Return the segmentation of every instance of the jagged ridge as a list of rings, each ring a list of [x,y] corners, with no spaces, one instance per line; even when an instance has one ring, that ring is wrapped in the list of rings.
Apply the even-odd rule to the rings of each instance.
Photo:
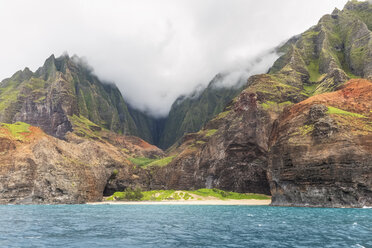
[[[268,74],[252,76],[248,81],[246,89],[218,116],[206,124],[200,132],[184,136],[181,143],[172,147],[171,154],[178,155],[169,165],[160,169],[155,178],[170,188],[190,189],[208,187],[215,187],[227,190],[262,193],[270,190],[275,195],[274,204],[282,205],[311,206],[360,206],[371,203],[366,200],[366,192],[372,192],[371,185],[366,183],[365,176],[371,174],[372,166],[370,156],[370,142],[359,143],[370,139],[370,119],[359,125],[368,125],[357,132],[359,155],[347,146],[340,156],[352,157],[355,164],[363,164],[363,171],[353,176],[354,186],[347,185],[338,177],[333,178],[336,187],[329,187],[332,201],[324,200],[327,194],[321,194],[324,181],[320,180],[311,190],[320,193],[311,199],[311,194],[297,193],[290,190],[286,191],[286,180],[294,183],[293,189],[297,189],[296,182],[300,181],[302,174],[293,172],[286,174],[275,172],[276,177],[265,177],[268,169],[278,168],[284,171],[289,169],[281,167],[286,164],[295,168],[301,168],[301,159],[295,151],[303,151],[301,146],[291,146],[292,152],[289,156],[279,142],[288,139],[290,143],[291,137],[282,133],[289,126],[282,122],[280,116],[286,114],[290,106],[305,100],[310,96],[337,90],[351,77],[371,77],[371,32],[364,20],[370,20],[363,13],[368,12],[371,17],[370,4],[353,1],[347,4],[343,11],[335,10],[332,14],[323,16],[318,24],[302,34],[289,40],[280,50],[285,53],[275,63]],[[347,107],[348,111],[353,108],[359,108],[372,100],[370,95],[357,105],[352,103],[354,87],[351,87],[349,96],[350,106],[347,102],[337,103]],[[324,156],[319,163],[328,166],[335,164],[335,158]],[[342,200],[344,187],[348,188],[353,199],[349,201]],[[341,122],[338,129],[343,131],[343,139],[355,139],[348,137],[346,125]],[[332,142],[327,140],[321,150],[331,150]],[[276,139],[274,135],[279,135],[274,154],[272,140]],[[323,127],[327,129],[327,123],[319,123],[320,134]],[[282,129],[275,133],[275,130],[282,125]],[[340,159],[338,164],[342,164],[346,161]],[[355,53],[362,50],[363,55]],[[331,110],[339,113],[343,110]],[[302,132],[309,132],[305,127]],[[286,176],[283,183],[282,175]],[[327,174],[324,178],[333,176]],[[362,185],[358,189],[355,185]]]
[[[134,122],[129,113],[127,105],[122,97],[121,93],[115,85],[101,82],[92,72],[90,68],[75,56],[71,58],[66,54],[56,59],[53,54],[45,62],[34,74],[27,68],[14,74],[11,78],[3,80],[0,84],[0,122],[12,123],[18,121],[22,121],[40,127],[47,133],[59,138],[63,138],[68,131],[72,131],[72,126],[69,117],[75,115],[85,117],[102,127],[119,133],[128,134],[139,134]]]

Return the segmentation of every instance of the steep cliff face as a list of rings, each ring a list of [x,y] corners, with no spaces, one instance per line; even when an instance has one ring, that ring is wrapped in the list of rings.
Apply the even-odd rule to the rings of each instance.
[[[126,159],[130,156],[162,156],[162,152],[157,148],[136,137],[129,137],[119,136],[110,132],[101,135],[101,140],[97,141],[87,138],[82,138],[72,133],[68,133],[64,141],[45,134],[41,129],[19,122],[14,124],[3,124],[0,128],[0,204],[31,204],[62,203],[66,204],[79,203],[90,201],[101,201],[103,194],[111,193],[112,189],[123,190],[127,187],[146,187],[146,173],[140,168],[136,168]]]
[[[155,117],[129,106],[129,112],[138,130],[138,136],[151,143],[163,149],[167,149],[177,141],[185,134],[198,131],[205,124],[214,117],[221,112],[224,108],[234,97],[238,95],[242,88],[243,87],[236,86],[240,83],[237,81],[235,86],[228,87],[224,87],[216,85],[219,81],[223,80],[226,75],[219,74],[209,83],[208,87],[201,91],[196,91],[190,95],[186,96],[181,96],[173,103],[168,116],[159,118]]]
[[[67,116],[80,115],[107,129],[126,134],[135,134],[138,132],[119,90],[113,85],[102,83],[79,58],[75,57],[70,58],[66,54],[56,59],[53,55],[47,59],[43,67],[41,67],[34,73],[27,69],[18,72],[8,79],[3,80],[0,84],[0,122],[12,123],[18,121],[26,122],[32,125],[41,127],[45,132],[59,138],[63,138],[67,132],[72,130],[72,126]]]
[[[269,152],[268,142],[272,127],[275,120],[284,107],[305,99],[306,97],[301,95],[302,89],[289,86],[276,80],[284,75],[278,73],[273,76],[264,74],[251,77],[248,81],[248,87],[225,108],[223,112],[207,123],[203,129],[197,133],[186,135],[179,144],[175,144],[170,150],[170,154],[178,155],[171,163],[154,174],[154,180],[161,180],[157,184],[164,185],[168,188],[191,189],[205,187],[209,188],[213,187],[240,192],[269,193],[269,185],[266,177],[268,150]]]
[[[336,10],[330,15],[324,16],[317,25],[300,35],[291,39],[279,50],[284,53],[275,63],[268,74],[252,76],[248,81],[246,88],[221,114],[206,124],[200,132],[184,136],[180,143],[174,145],[169,151],[177,156],[170,164],[154,173],[157,184],[170,188],[185,189],[203,187],[214,187],[229,190],[261,193],[269,191],[269,180],[274,180],[271,175],[268,179],[265,175],[268,163],[280,159],[274,156],[285,156],[288,147],[277,145],[272,146],[276,136],[292,139],[281,131],[272,131],[287,127],[282,119],[277,120],[282,113],[287,113],[289,107],[305,100],[311,96],[336,90],[352,77],[371,77],[370,64],[371,44],[370,40],[371,34],[366,23],[356,14],[370,6],[364,3],[361,9],[358,1],[347,4],[343,11]],[[348,136],[348,129],[339,129],[333,120],[322,118],[314,121],[314,132],[321,151],[333,150],[331,142],[322,144],[322,136],[337,129],[343,138],[348,140],[337,144],[340,152],[343,145],[350,147],[353,142],[369,142],[368,128],[354,137]],[[360,156],[354,156],[349,152],[349,163],[361,164],[362,169],[355,173],[355,181],[367,180],[364,174],[370,170],[366,151]],[[292,157],[298,152],[297,160],[301,160],[304,155],[310,159],[319,155],[300,146],[291,149]],[[312,199],[309,194],[306,202],[295,197],[287,199],[287,205],[311,205]],[[354,95],[344,99],[348,111],[355,112],[359,105],[354,102]],[[284,185],[277,191],[271,191],[275,196],[274,204],[280,204],[279,192],[283,195],[286,189]],[[290,177],[296,175],[294,181],[302,175],[291,171],[292,174],[280,174],[274,179],[280,181],[282,175]],[[342,185],[343,181],[328,171],[324,171],[328,177]],[[347,205],[347,200],[341,202],[341,195],[335,197],[334,206]],[[366,97],[364,103],[366,110],[370,111],[371,98]],[[355,49],[363,49],[364,55],[353,57]],[[330,168],[333,160],[332,156],[329,160],[322,160],[325,166]],[[365,188],[364,194],[370,190],[370,186],[362,183],[360,187]],[[325,197],[320,188],[313,187],[314,191],[319,190],[319,197]],[[314,200],[314,206],[327,204]],[[299,121],[296,116],[292,114],[294,121]],[[359,206],[366,200],[361,199]],[[351,6],[356,6],[352,13]],[[271,188],[276,185],[271,181]],[[275,168],[271,163],[269,169]],[[349,205],[355,206],[352,200]],[[278,155],[273,154],[273,148]],[[365,126],[370,122],[363,122]],[[326,182],[319,178],[319,182]],[[308,131],[306,126],[304,132]],[[354,140],[358,137],[359,141]]]
[[[52,54],[34,74],[27,68],[14,74],[11,78],[3,80],[0,84],[0,122],[11,123],[19,121],[41,127],[45,132],[59,138],[63,138],[68,131],[72,131],[72,126],[69,117],[74,115],[84,117],[102,127],[115,132],[130,135],[135,135],[144,139],[153,144],[167,148],[186,133],[199,130],[205,123],[219,113],[229,101],[241,91],[237,88],[227,88],[215,87],[213,83],[223,76],[220,76],[211,82],[209,86],[200,95],[192,97],[186,97],[174,104],[168,117],[162,118],[157,118],[129,106],[124,100],[119,90],[115,85],[101,82],[92,72],[92,70],[86,63],[76,56],[70,57],[66,55],[56,58]]]
[[[300,36],[296,41],[290,39],[289,44],[286,44],[284,50],[286,54],[276,61],[270,72],[276,72],[284,68],[293,61],[296,61],[296,67],[301,68],[300,72],[309,77],[308,87],[313,86],[312,93],[322,93],[333,89],[344,82],[346,77],[356,77],[371,78],[372,74],[372,40],[370,18],[372,7],[368,2],[351,1],[347,3],[342,11],[335,9],[332,14],[323,16],[318,23]]]
[[[279,206],[290,206],[355,207],[372,206],[372,82],[364,80],[352,80],[346,84],[338,91],[315,96],[293,106],[285,111],[278,120],[278,124],[273,131],[270,151],[268,172],[272,196],[272,204]]]
[[[216,85],[219,81],[222,81],[225,76],[223,74],[219,74],[209,83],[208,87],[201,92],[197,92],[190,96],[181,97],[173,104],[168,117],[167,117],[162,134],[158,143],[159,147],[166,149],[172,145],[186,133],[195,132],[201,129],[204,124],[205,124],[214,117],[221,112],[224,108],[234,97],[238,95],[242,88],[237,86],[227,87],[223,87]]]
[[[252,192],[269,194],[269,187],[266,177],[266,171],[267,163],[266,158],[267,148],[265,139],[268,128],[270,116],[263,112],[258,108],[254,94],[242,93],[234,104],[228,108],[214,119],[202,130],[197,133],[186,135],[183,139],[182,144],[178,147],[173,147],[171,153],[178,154],[171,164],[157,171],[155,179],[159,179],[166,188],[186,189],[209,188],[213,187],[240,192]]]
[[[168,119],[168,117],[155,117],[146,112],[140,111],[129,105],[128,108],[130,114],[133,120],[136,125],[138,132],[138,137],[140,137],[145,140],[155,145],[160,147],[159,144],[163,134],[164,134],[164,128],[166,123]]]
[[[323,16],[318,24],[302,34],[290,40],[278,50],[284,53],[274,64],[269,73],[250,77],[243,91],[235,98],[236,90],[220,90],[212,87],[194,98],[186,99],[174,106],[168,120],[155,120],[127,106],[115,86],[101,83],[81,61],[63,56],[57,59],[53,56],[47,60],[44,66],[34,73],[26,69],[1,82],[0,87],[0,121],[11,123],[22,121],[41,127],[47,134],[34,127],[24,128],[25,123],[3,124],[0,130],[0,158],[3,163],[0,167],[0,203],[77,203],[100,200],[102,196],[130,187],[139,186],[145,189],[175,189],[218,188],[232,191],[273,194],[273,205],[305,206],[356,207],[371,205],[372,117],[372,83],[364,80],[354,80],[345,84],[350,78],[359,77],[371,78],[372,47],[370,23],[371,5],[365,2],[350,1],[342,11],[336,10],[330,15]],[[140,139],[132,136],[120,136],[110,130],[120,133],[141,135],[165,147],[170,145],[186,132],[199,130],[200,126],[204,126],[199,132],[186,134],[168,150],[168,154],[165,158],[163,152]],[[65,139],[57,139],[46,134]]]

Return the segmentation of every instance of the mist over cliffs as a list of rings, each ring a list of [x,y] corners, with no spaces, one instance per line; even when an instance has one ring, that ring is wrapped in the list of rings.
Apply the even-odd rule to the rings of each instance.
[[[206,187],[243,192],[272,193],[272,205],[285,206],[361,207],[371,205],[371,168],[371,107],[372,100],[370,93],[371,82],[367,80],[350,80],[350,78],[370,78],[371,33],[366,12],[371,14],[371,7],[368,3],[352,1],[348,3],[342,11],[336,9],[332,14],[323,16],[317,24],[305,32],[291,39],[279,49],[284,53],[274,64],[269,73],[252,76],[238,96],[225,107],[222,112],[206,123],[199,132],[187,134],[170,148],[169,153],[176,156],[168,165],[155,170],[153,180],[158,184],[175,189],[189,189]]]
[[[114,84],[103,83],[92,73],[91,69],[76,56],[71,58],[67,54],[55,59],[54,54],[45,61],[45,64],[34,73],[27,68],[14,74],[13,76],[1,82],[2,91],[0,93],[2,104],[0,111],[0,121],[8,123],[20,121],[26,122],[36,126],[40,126],[46,133],[62,139],[68,131],[72,131],[72,126],[67,116],[75,115],[83,116],[95,123],[105,128],[119,133],[132,134],[137,134],[138,132],[134,123],[129,114],[127,105],[124,101],[120,92]]]
[[[195,90],[194,94],[178,97],[167,118],[155,118],[129,104],[114,84],[101,81],[87,64],[76,56],[50,56],[35,73],[27,68],[0,82],[0,156],[3,164],[0,168],[0,203],[80,203],[100,199],[117,191],[137,187],[147,190],[170,189],[191,190],[201,188],[216,188],[229,191],[272,194],[272,205],[284,206],[359,207],[372,206],[372,97],[371,93],[372,81],[372,6],[367,2],[349,1],[342,10],[337,9],[321,18],[318,23],[299,35],[294,36],[275,50],[272,67],[263,69],[262,74],[249,75],[249,65],[245,76],[235,77],[227,72],[218,73],[204,90]],[[222,84],[232,78],[237,82]],[[161,147],[165,152],[148,142]]]

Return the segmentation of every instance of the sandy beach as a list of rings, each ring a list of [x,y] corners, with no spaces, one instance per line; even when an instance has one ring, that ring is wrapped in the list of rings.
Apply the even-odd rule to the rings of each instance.
[[[93,205],[248,205],[252,206],[263,205],[269,205],[271,202],[271,200],[263,200],[246,199],[242,200],[198,200],[168,201],[112,201],[94,202],[90,202],[86,204]]]

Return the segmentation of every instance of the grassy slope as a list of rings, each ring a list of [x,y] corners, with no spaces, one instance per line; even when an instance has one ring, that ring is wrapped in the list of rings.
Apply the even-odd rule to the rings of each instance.
[[[356,113],[349,112],[344,110],[340,109],[330,106],[328,106],[328,112],[326,113],[330,114],[334,114],[350,116],[354,117],[363,118],[368,118],[360,114]]]
[[[22,122],[17,122],[13,124],[1,123],[0,124],[0,137],[4,137],[9,138],[16,140],[22,141],[26,139],[27,139],[28,134],[32,132],[30,130],[30,125]]]
[[[167,165],[176,157],[174,156],[167,156],[169,157],[159,158],[155,158],[137,157],[133,157],[128,159],[134,164],[143,168],[146,168],[154,166],[162,167]]]
[[[199,189],[192,191],[181,190],[183,191],[169,190],[160,190],[146,191],[142,192],[143,196],[140,201],[153,201],[176,200],[201,200],[207,198],[226,200],[235,199],[233,200],[248,199],[266,200],[271,198],[265,195],[255,194],[247,194],[232,192],[225,191],[217,189]],[[110,197],[105,200],[111,201],[116,199],[120,200],[124,200],[124,192],[116,192]]]
[[[283,46],[285,54],[276,61],[270,71],[271,74],[277,73],[284,70],[291,62],[294,57],[296,62],[292,65],[294,69],[301,67],[299,62],[303,62],[305,66],[302,71],[296,71],[296,73],[301,73],[303,77],[303,86],[302,93],[308,97],[317,94],[332,91],[339,85],[334,84],[334,79],[331,77],[322,82],[326,75],[325,67],[326,69],[330,60],[334,61],[336,67],[342,70],[351,78],[357,78],[363,76],[363,68],[367,62],[367,56],[369,49],[364,42],[354,42],[355,35],[361,27],[358,23],[358,19],[364,22],[371,31],[372,19],[371,14],[372,5],[365,2],[351,1],[345,6],[350,6],[342,11],[336,19],[328,15],[323,16],[317,25],[311,28],[298,37],[296,42],[290,41]],[[317,48],[317,42],[321,41],[324,38],[321,49]],[[287,82],[292,81],[288,77]],[[366,35],[363,39],[367,39]]]

